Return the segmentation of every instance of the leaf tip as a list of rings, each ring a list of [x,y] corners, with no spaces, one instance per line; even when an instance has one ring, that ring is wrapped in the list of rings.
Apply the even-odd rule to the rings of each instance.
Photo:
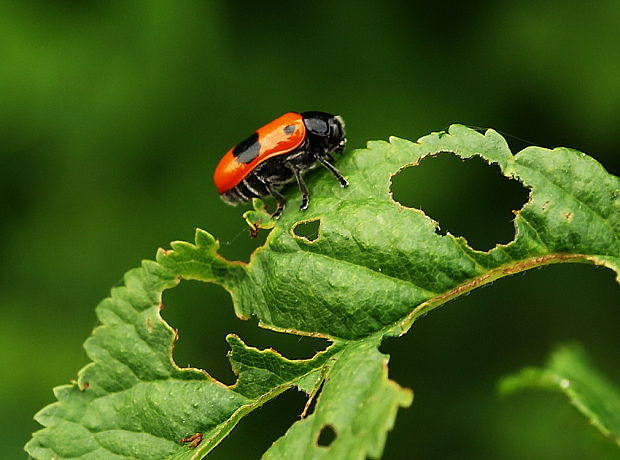
[[[219,241],[208,232],[200,228],[196,228],[195,233],[195,242],[197,247],[202,248],[208,248],[216,252],[219,248]]]
[[[231,333],[226,336],[226,339],[227,343],[232,347],[230,348],[239,347],[244,347],[246,346],[242,339],[236,334],[232,333]]]

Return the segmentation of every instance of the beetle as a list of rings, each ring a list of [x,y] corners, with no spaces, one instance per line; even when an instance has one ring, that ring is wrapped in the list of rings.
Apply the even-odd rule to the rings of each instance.
[[[214,181],[221,198],[228,204],[235,205],[252,199],[270,195],[275,198],[277,205],[272,217],[277,218],[281,215],[287,200],[278,190],[281,186],[296,179],[301,195],[300,211],[308,208],[309,196],[303,175],[319,163],[331,172],[343,187],[348,186],[348,182],[333,164],[332,152],[342,153],[346,143],[345,123],[342,117],[319,111],[307,111],[301,113],[289,112],[279,117],[257,130],[248,137],[230,149],[221,159],[214,172]]]

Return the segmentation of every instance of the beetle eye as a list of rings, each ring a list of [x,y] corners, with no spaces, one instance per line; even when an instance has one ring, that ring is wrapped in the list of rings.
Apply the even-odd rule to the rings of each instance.
[[[307,129],[313,133],[321,136],[325,136],[329,134],[329,128],[328,123],[324,120],[317,117],[313,117],[304,120],[306,125]]]

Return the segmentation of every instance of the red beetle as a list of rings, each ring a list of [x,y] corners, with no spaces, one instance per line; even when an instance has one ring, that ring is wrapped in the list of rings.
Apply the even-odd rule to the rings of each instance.
[[[260,128],[247,138],[229,150],[220,161],[214,173],[214,182],[223,200],[232,205],[248,201],[255,197],[273,196],[278,204],[273,217],[279,217],[286,203],[286,198],[277,190],[284,184],[296,179],[302,196],[300,210],[306,210],[309,202],[308,191],[303,179],[303,174],[320,163],[336,177],[343,188],[349,183],[332,164],[334,160],[330,152],[342,153],[346,142],[344,121],[341,117],[318,111],[310,111],[299,114],[292,112],[287,113]]]

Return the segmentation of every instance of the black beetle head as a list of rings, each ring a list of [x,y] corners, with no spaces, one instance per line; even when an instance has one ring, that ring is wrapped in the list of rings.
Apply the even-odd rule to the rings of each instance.
[[[343,118],[339,116],[335,116],[328,113],[315,111],[310,111],[301,113],[306,129],[312,138],[320,139],[320,143],[325,146],[327,152],[336,151],[338,154],[342,152],[346,143],[346,137],[345,126]]]

